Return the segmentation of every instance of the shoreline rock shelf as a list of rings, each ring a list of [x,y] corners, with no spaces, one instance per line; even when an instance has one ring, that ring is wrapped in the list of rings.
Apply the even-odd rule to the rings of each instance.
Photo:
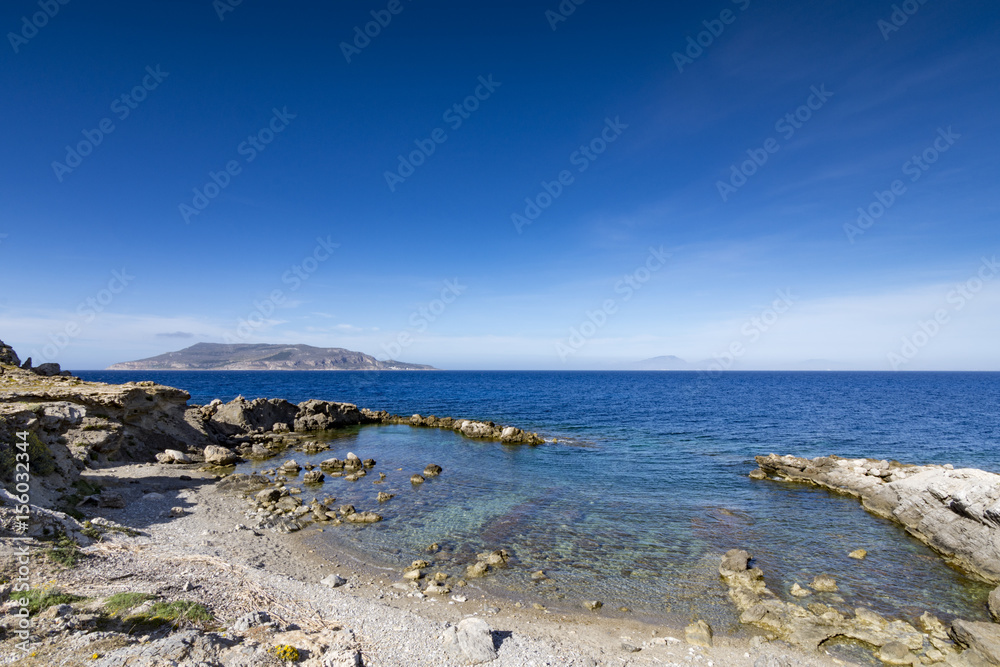
[[[819,650],[828,640],[851,639],[878,649],[876,655],[884,664],[903,665],[940,664],[971,667],[1000,664],[1000,656],[991,642],[1000,632],[995,624],[973,623],[957,619],[948,627],[929,612],[920,617],[921,631],[903,620],[891,620],[863,607],[857,608],[852,615],[820,602],[814,602],[804,606],[780,600],[766,585],[762,569],[750,566],[751,556],[746,550],[734,549],[724,554],[718,572],[729,588],[729,596],[740,613],[740,622],[763,629],[770,639],[781,639],[797,647],[812,651]]]
[[[976,469],[955,469],[950,465],[911,465],[871,459],[845,459],[834,456],[811,459],[771,454],[755,458],[760,468],[751,475],[758,479],[775,478],[785,481],[806,483],[859,498],[867,511],[898,523],[911,535],[927,545],[952,565],[988,583],[1000,583],[1000,475]]]

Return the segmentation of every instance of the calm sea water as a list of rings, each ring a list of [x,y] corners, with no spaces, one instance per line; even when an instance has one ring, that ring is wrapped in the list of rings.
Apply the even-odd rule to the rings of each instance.
[[[717,573],[718,555],[733,547],[748,548],[778,594],[823,572],[836,577],[842,601],[825,594],[811,598],[849,608],[862,605],[913,621],[924,611],[984,620],[987,589],[942,564],[938,557],[893,525],[867,514],[855,500],[811,488],[747,479],[756,454],[869,456],[915,463],[950,463],[1000,472],[1000,373],[728,373],[710,377],[695,373],[621,372],[79,372],[83,379],[113,382],[148,379],[189,390],[195,403],[242,396],[338,400],[406,415],[415,413],[493,420],[537,431],[553,442],[537,447],[513,447],[466,439],[448,431],[401,426],[349,428],[331,442],[332,450],[312,457],[294,456],[300,464],[353,452],[379,461],[375,470],[388,474],[385,484],[372,485],[375,474],[354,483],[331,478],[320,491],[363,509],[378,509],[386,519],[375,526],[327,529],[320,538],[339,548],[349,547],[380,564],[398,567],[422,556],[431,542],[443,547],[434,564],[457,574],[481,550],[505,547],[515,555],[515,565],[489,581],[521,598],[553,606],[577,606],[581,599],[602,599],[608,611],[623,605],[650,617],[705,617],[733,631],[737,623]],[[431,462],[444,466],[445,474],[413,488],[407,479]],[[548,582],[532,585],[528,575],[541,568],[552,577]],[[379,490],[398,495],[380,508],[374,498]],[[846,557],[856,547],[869,550],[863,562]]]

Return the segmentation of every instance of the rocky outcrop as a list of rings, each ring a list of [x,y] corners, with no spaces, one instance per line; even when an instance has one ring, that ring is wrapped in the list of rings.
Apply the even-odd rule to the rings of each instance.
[[[256,432],[273,431],[276,424],[291,425],[295,420],[299,407],[283,399],[267,399],[259,398],[248,401],[241,396],[230,402],[213,406],[210,415],[210,424],[216,431],[227,436]]]
[[[332,402],[317,400],[308,400],[299,404],[294,421],[294,430],[301,431],[327,430],[340,427],[360,424],[362,420],[362,414],[355,404]]]
[[[28,431],[34,440],[35,454],[32,458],[33,479],[43,486],[66,487],[74,482],[84,467],[124,460],[148,461],[167,448],[179,451],[199,450],[215,441],[208,434],[199,416],[191,412],[187,406],[188,394],[181,390],[148,382],[130,383],[117,385],[89,382],[66,376],[41,376],[11,364],[2,366],[4,373],[0,378],[0,460],[9,452],[17,431]],[[51,485],[45,480],[51,475]]]
[[[835,456],[810,459],[772,454],[755,458],[762,471],[781,480],[808,483],[859,498],[866,509],[875,515],[892,520],[902,525],[908,533],[926,544],[951,564],[989,582],[1000,583],[1000,475],[973,469],[954,469],[949,465],[910,465],[870,459],[843,459]]]
[[[15,366],[20,367],[21,361],[13,348],[6,344],[0,339],[0,364],[12,365]]]
[[[1000,625],[992,623],[975,622],[956,620],[951,625],[949,634],[957,643],[976,655],[980,662],[990,665],[1000,665]]]
[[[857,608],[852,615],[818,601],[805,607],[780,600],[766,585],[763,572],[757,567],[749,568],[750,554],[744,550],[733,549],[726,553],[719,568],[720,575],[729,587],[729,596],[740,612],[740,622],[764,629],[770,636],[808,650],[816,650],[827,641],[840,638],[852,639],[878,649],[883,656],[894,658],[889,664],[929,664],[947,661],[951,664],[968,664],[954,661],[958,656],[958,650],[945,634],[942,623],[928,614],[923,617],[929,632],[924,633],[903,620],[890,620],[866,608]]]
[[[393,424],[407,424],[417,427],[441,428],[455,431],[469,438],[495,440],[507,444],[518,445],[522,444],[535,445],[543,444],[545,440],[536,433],[530,432],[511,426],[499,426],[493,422],[485,422],[447,417],[427,416],[416,414],[409,417],[403,417],[386,412],[362,409],[361,412],[366,423]]]

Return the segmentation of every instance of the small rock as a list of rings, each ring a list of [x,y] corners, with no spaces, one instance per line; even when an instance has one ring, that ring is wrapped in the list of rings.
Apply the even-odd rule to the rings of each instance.
[[[762,480],[768,478],[765,472],[759,468],[757,468],[749,473],[749,478],[757,480]]]
[[[489,662],[497,658],[497,654],[490,627],[483,619],[471,617],[461,620],[457,627],[457,639],[459,647],[467,659],[473,664]]]
[[[447,586],[443,584],[435,582],[433,582],[426,586],[423,592],[427,595],[448,595],[452,590]]]
[[[853,551],[848,554],[850,558],[856,559],[858,560],[862,560],[866,557],[868,552],[864,549],[858,549]]]
[[[462,603],[466,602],[468,598],[463,595],[457,594],[451,596],[451,600],[456,601],[454,602]]]
[[[415,474],[410,477],[411,484],[420,484],[424,482],[425,478],[419,474]]]
[[[435,464],[431,464],[426,466],[423,472],[423,475],[428,477],[440,475],[443,470],[441,466]]]
[[[214,445],[205,446],[204,453],[204,459],[207,464],[219,466],[226,466],[235,464],[240,458],[232,451],[225,447]]]
[[[412,569],[407,571],[403,573],[403,578],[409,580],[417,580],[419,579],[424,575],[420,569]]]
[[[394,497],[396,495],[384,492],[380,492],[377,496],[377,501],[381,503],[386,502]]]
[[[596,611],[603,607],[603,602],[595,600],[589,600],[582,603],[583,608],[592,611]]]
[[[320,583],[327,586],[331,588],[336,588],[341,586],[347,583],[346,579],[336,574],[332,574],[322,579]]]
[[[821,592],[835,592],[839,590],[836,582],[834,578],[828,575],[818,575],[812,582],[811,587],[815,590]]]
[[[710,648],[713,646],[713,634],[711,626],[703,620],[699,620],[685,627],[685,635],[686,641],[690,644]]]
[[[468,567],[466,571],[466,578],[480,578],[486,576],[490,569],[487,563],[480,561]]]
[[[158,462],[171,464],[174,463],[183,463],[181,464],[191,463],[190,457],[186,454],[180,451],[171,449],[168,449],[160,454],[155,455]]]
[[[801,586],[796,582],[791,588],[790,592],[792,596],[799,597],[806,597],[813,594],[812,592],[805,588]]]
[[[254,611],[240,617],[231,625],[231,630],[235,632],[245,632],[251,628],[270,622],[270,617],[266,611]]]
[[[547,580],[548,576],[541,570],[531,573],[531,580],[536,582],[541,581]]]
[[[172,507],[170,511],[170,517],[178,517],[183,516],[188,513],[185,508],[177,506],[179,507]]]
[[[303,483],[310,484],[319,484],[323,482],[325,477],[324,473],[319,470],[311,470],[304,475],[303,479]]]
[[[880,660],[886,664],[893,665],[911,665],[913,661],[913,657],[910,652],[909,648],[903,643],[896,641],[892,641],[881,647],[878,656]]]
[[[626,642],[621,643],[621,649],[626,652],[631,653],[635,653],[641,650],[639,647],[633,645]]]

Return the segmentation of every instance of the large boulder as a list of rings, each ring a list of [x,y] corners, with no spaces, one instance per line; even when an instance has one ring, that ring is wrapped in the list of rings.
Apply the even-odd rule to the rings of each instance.
[[[21,362],[18,356],[12,347],[0,341],[0,363],[12,365],[20,367]]]
[[[272,431],[277,423],[289,424],[294,422],[299,407],[283,399],[267,399],[259,398],[248,401],[241,396],[228,403],[217,406],[210,420],[215,430],[227,436],[253,432],[259,430]]]
[[[355,404],[332,402],[310,399],[299,404],[294,420],[294,427],[296,431],[326,430],[339,427],[360,424],[362,420],[362,415]]]
[[[991,623],[965,621],[960,619],[952,622],[949,633],[956,643],[978,654],[988,665],[1000,665],[1000,625]]]

